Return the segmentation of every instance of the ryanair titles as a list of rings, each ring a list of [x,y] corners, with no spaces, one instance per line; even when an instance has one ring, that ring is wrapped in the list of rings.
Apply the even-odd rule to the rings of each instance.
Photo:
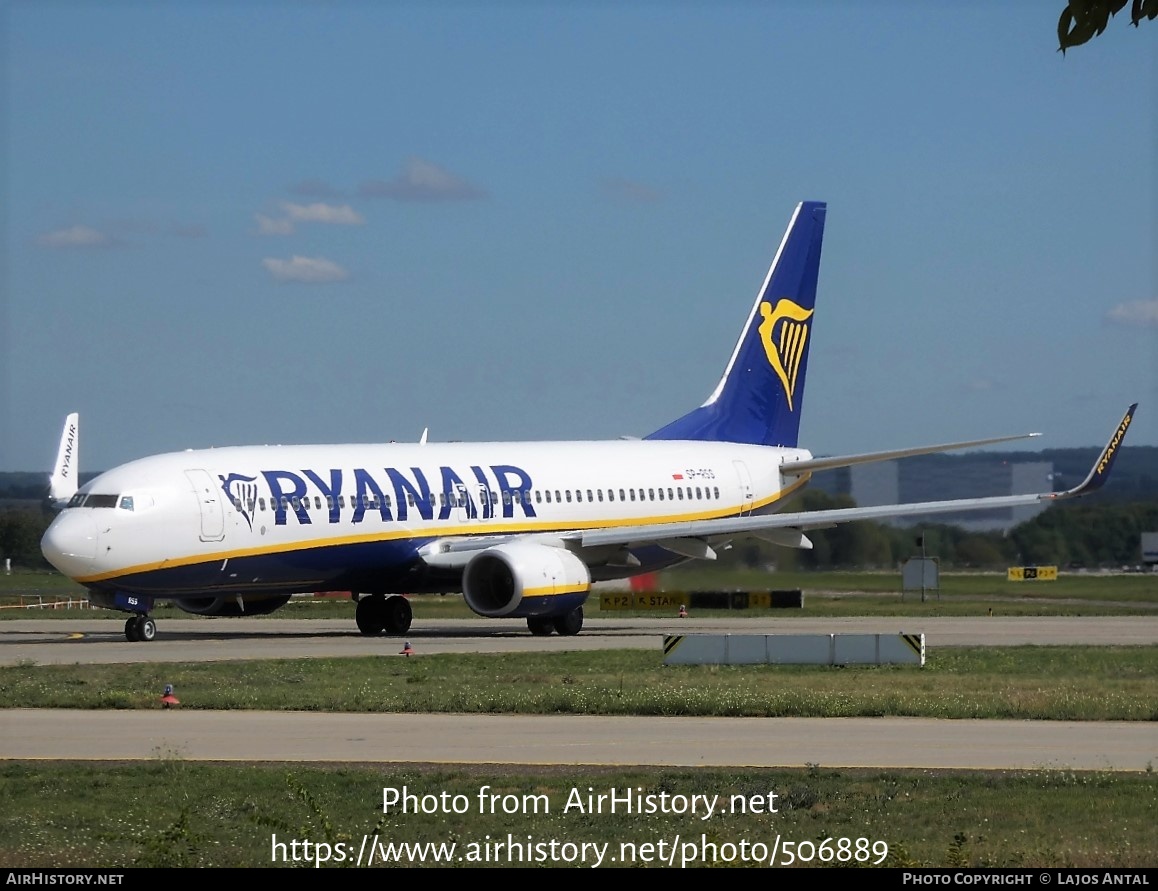
[[[1132,406],[1122,420],[1117,430],[1100,457],[1096,467],[1098,475],[1104,474],[1113,461],[1119,445],[1123,438],[1131,422],[1135,406]]]
[[[330,469],[325,471],[272,469],[260,471],[256,477],[237,474],[219,475],[222,491],[252,527],[254,512],[268,496],[275,525],[286,525],[292,515],[302,526],[320,522],[339,523],[345,510],[351,523],[362,523],[368,513],[378,514],[383,521],[471,519],[513,518],[516,511],[529,518],[537,516],[528,496],[533,484],[529,473],[515,465],[472,465],[464,472],[445,465],[432,472],[417,468]]]

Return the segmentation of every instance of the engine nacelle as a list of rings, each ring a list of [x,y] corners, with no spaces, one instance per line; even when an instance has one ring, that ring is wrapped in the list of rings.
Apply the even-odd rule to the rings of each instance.
[[[591,583],[590,572],[582,561],[568,550],[526,542],[516,542],[488,548],[471,559],[463,571],[463,593],[467,605],[479,615],[493,618],[502,617],[558,616],[568,612],[585,602]]]
[[[244,595],[239,604],[239,597],[220,596],[190,597],[175,600],[176,605],[182,610],[195,615],[221,617],[235,617],[265,615],[271,613],[285,605],[290,599],[291,595],[251,595]]]

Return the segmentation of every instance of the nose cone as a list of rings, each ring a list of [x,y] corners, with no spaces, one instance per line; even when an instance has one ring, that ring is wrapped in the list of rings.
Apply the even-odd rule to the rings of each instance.
[[[92,511],[79,508],[65,510],[50,524],[41,541],[42,553],[51,564],[68,577],[76,579],[91,574],[97,552],[98,528]]]

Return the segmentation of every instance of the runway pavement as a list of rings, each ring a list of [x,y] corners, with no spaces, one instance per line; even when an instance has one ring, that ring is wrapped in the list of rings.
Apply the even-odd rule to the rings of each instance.
[[[691,618],[588,618],[580,635],[564,638],[531,636],[522,620],[453,619],[417,621],[406,637],[419,655],[453,652],[500,652],[610,649],[660,649],[664,634],[705,632],[754,634],[852,632],[871,633],[925,633],[927,646],[1092,645],[1158,645],[1158,616],[1113,616],[1109,617],[839,618]],[[398,653],[401,637],[364,637],[358,633],[352,619],[304,620],[272,617],[231,619],[171,618],[159,617],[157,639],[149,643],[129,643],[123,637],[123,621],[116,619],[25,619],[0,621],[0,665],[218,661],[252,659],[360,656]]]
[[[997,769],[1057,769],[1142,771],[1158,762],[1158,724],[1143,722],[1053,722],[861,718],[837,719],[690,718],[562,716],[338,714],[290,712],[13,710],[0,713],[0,759],[130,760],[175,757],[191,760],[281,762],[548,764],[646,766],[841,767]]]

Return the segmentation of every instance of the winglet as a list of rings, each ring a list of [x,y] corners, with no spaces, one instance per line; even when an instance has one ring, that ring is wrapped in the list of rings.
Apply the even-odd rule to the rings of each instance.
[[[1088,494],[1102,487],[1108,479],[1122,442],[1137,407],[1137,402],[1129,407],[1106,446],[1082,483],[1071,489],[1054,495],[1055,499],[1070,498]]]
[[[77,469],[79,426],[79,414],[74,412],[67,416],[62,431],[55,465],[49,480],[49,490],[48,497],[53,509],[62,509],[77,492]]]

